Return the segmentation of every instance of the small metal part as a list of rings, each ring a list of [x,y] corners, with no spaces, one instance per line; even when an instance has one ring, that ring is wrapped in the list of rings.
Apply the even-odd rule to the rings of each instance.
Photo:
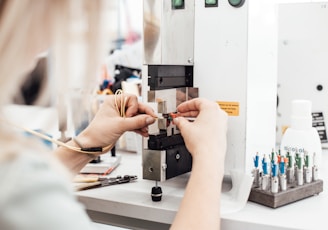
[[[164,172],[167,168],[167,164],[165,163],[163,164],[162,165],[162,169]]]
[[[297,167],[296,174],[297,172],[296,177],[297,181],[297,185],[300,186],[304,184],[303,171],[302,169],[298,169]]]
[[[286,175],[280,175],[279,177],[280,187],[281,191],[286,191],[287,189],[287,182]]]
[[[170,120],[172,120],[177,117],[179,116],[179,114],[175,112],[176,113],[169,113],[169,116],[168,116]]]
[[[288,184],[290,184],[294,183],[295,179],[295,172],[293,168],[287,168],[287,180]]]
[[[254,178],[253,182],[253,186],[257,188],[258,187],[260,186],[260,178],[259,180],[260,176],[259,173],[259,169],[255,168],[252,170],[253,179]]]
[[[162,101],[158,102],[158,109],[157,107],[158,113],[162,113],[167,114],[168,113],[167,110],[167,105],[166,101]]]
[[[312,168],[313,180],[313,181],[317,181],[318,179],[318,168],[315,164]]]
[[[156,119],[158,120],[158,129],[161,130],[166,130],[167,126],[168,126],[167,121],[169,121],[165,118],[160,118]]]
[[[269,188],[269,176],[268,175],[264,175],[262,176],[262,180],[261,189],[264,190],[268,190]]]
[[[304,167],[304,173],[305,183],[310,183],[312,180],[312,170],[311,172],[310,168],[306,167]]]
[[[166,151],[164,150],[154,150],[146,149],[148,150],[143,150],[142,162],[143,166],[143,179],[146,179],[158,181],[162,181],[166,180],[166,176],[165,174],[166,168],[161,167],[166,163]]]
[[[273,193],[277,193],[278,191],[279,185],[278,181],[278,177],[276,176],[274,177],[272,177],[271,180],[271,192]]]

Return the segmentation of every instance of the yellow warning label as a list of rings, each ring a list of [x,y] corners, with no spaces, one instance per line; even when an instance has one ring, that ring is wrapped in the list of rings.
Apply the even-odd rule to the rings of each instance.
[[[217,101],[217,102],[221,108],[223,110],[230,116],[239,116],[239,102],[227,102]]]
[[[282,127],[282,134],[286,133],[285,132],[289,127],[290,126],[284,125]]]

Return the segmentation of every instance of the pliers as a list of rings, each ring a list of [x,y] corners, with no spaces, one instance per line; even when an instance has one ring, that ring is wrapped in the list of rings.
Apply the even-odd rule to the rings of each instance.
[[[124,175],[123,177],[121,176],[106,178],[97,178],[96,180],[92,181],[89,180],[88,182],[78,183],[74,183],[74,187],[76,191],[78,191],[95,188],[113,185],[127,183],[137,180],[137,176],[135,175]]]

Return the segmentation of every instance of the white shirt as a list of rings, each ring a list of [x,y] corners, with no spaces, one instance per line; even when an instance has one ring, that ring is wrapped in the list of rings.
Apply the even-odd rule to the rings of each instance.
[[[0,162],[0,230],[14,229],[35,230],[46,229],[63,230],[68,229],[73,230],[92,229],[93,226],[82,205],[77,202],[69,180],[64,177],[52,164],[47,157],[27,152],[22,154],[13,155],[13,159],[6,160]]]

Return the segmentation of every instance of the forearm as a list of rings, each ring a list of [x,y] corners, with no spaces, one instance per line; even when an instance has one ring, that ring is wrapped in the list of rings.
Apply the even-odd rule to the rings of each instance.
[[[84,166],[95,158],[104,152],[99,152],[89,153],[89,154],[76,151],[70,149],[65,147],[60,147],[55,150],[54,155],[74,174],[79,173]],[[67,145],[78,148],[105,147],[106,144],[102,143],[102,139],[99,136],[99,132],[93,132],[98,129],[92,129],[89,127],[84,130],[76,137],[72,140],[66,143]],[[111,146],[106,146],[109,147]]]
[[[182,201],[179,210],[173,223],[171,229],[220,229],[220,204],[221,184],[223,176],[223,164],[217,165],[217,167],[207,167],[204,165],[213,165],[210,163],[208,164],[203,161],[201,162],[194,162],[190,178]],[[203,159],[208,160],[214,160],[212,159]]]
[[[82,168],[93,159],[90,155],[83,153],[78,152],[64,147],[59,147],[54,151],[54,155],[70,170],[73,174],[75,174],[79,173]],[[72,139],[71,141],[67,142],[68,145],[72,146],[79,147]]]

